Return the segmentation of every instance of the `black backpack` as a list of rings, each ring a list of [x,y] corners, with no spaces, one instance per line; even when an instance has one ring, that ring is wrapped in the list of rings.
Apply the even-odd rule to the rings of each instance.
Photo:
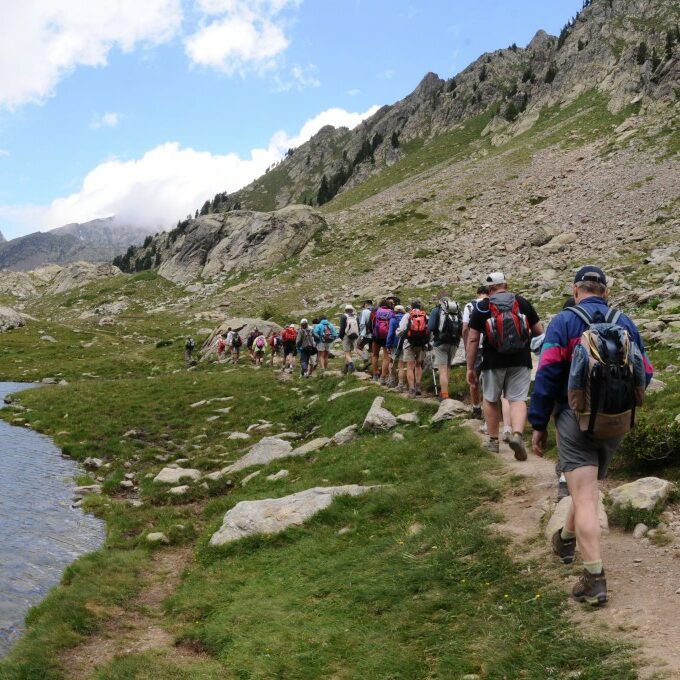
[[[462,330],[463,324],[461,311],[458,302],[444,298],[440,303],[439,320],[437,338],[441,343],[457,346],[462,336]]]

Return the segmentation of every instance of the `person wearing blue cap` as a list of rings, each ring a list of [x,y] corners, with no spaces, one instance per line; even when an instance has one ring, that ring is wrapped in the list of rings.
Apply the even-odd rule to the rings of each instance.
[[[646,356],[641,336],[632,319],[608,306],[608,282],[603,270],[593,265],[586,265],[577,271],[573,286],[575,306],[562,310],[547,327],[529,411],[529,420],[534,430],[532,442],[534,453],[542,457],[546,446],[548,422],[554,416],[558,436],[559,468],[565,474],[572,501],[564,526],[552,536],[553,551],[564,564],[572,564],[577,543],[583,560],[584,571],[571,592],[576,601],[597,605],[605,603],[608,598],[601,548],[601,531],[598,514],[599,490],[597,481],[604,478],[613,455],[624,437],[620,432],[614,437],[607,431],[596,433],[593,428],[598,409],[594,401],[589,404],[589,412],[577,413],[570,407],[569,381],[575,352],[581,357],[587,349],[580,347],[584,331],[588,330],[591,338],[598,333],[614,333],[627,341],[629,350],[628,356],[637,356],[641,389],[651,380],[653,369]],[[597,393],[591,387],[599,380],[598,389],[607,387],[606,379],[593,373],[589,382],[590,396]],[[623,430],[632,426],[635,405],[625,421]],[[634,377],[632,369],[621,378],[629,384]]]

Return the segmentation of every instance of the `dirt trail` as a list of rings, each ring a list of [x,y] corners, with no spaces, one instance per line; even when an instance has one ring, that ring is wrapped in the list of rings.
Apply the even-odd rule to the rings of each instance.
[[[670,525],[675,541],[667,547],[657,547],[647,539],[638,540],[618,528],[612,528],[603,540],[603,554],[608,573],[609,604],[595,610],[570,601],[570,610],[577,623],[588,627],[597,633],[625,639],[640,647],[637,659],[640,665],[640,678],[647,680],[653,678],[680,679],[680,528],[680,509],[672,508],[674,518]],[[524,555],[553,559],[539,525],[547,509],[551,511],[556,499],[556,481],[554,462],[539,458],[530,453],[527,462],[518,462],[507,445],[501,443],[500,457],[506,462],[509,474],[525,476],[526,482],[513,488],[501,503],[505,522],[498,527],[514,534],[525,550]],[[569,593],[576,577],[582,568],[577,554],[576,565],[561,567],[565,594]],[[479,421],[466,421],[476,433]],[[542,539],[537,549],[535,539],[539,532]]]
[[[175,646],[173,633],[164,625],[161,604],[178,587],[182,573],[191,560],[192,549],[165,549],[155,553],[151,568],[139,578],[144,579],[144,585],[138,596],[123,608],[117,608],[107,611],[109,618],[104,622],[100,631],[77,646],[65,652],[61,659],[64,670],[64,677],[73,680],[89,678],[98,667],[105,665],[117,655],[135,654],[154,649],[162,649],[173,661],[182,661],[189,657],[195,660],[197,655],[189,649]]]

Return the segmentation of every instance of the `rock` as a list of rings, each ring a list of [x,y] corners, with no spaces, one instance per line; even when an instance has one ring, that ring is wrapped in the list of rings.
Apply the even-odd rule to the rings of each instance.
[[[396,441],[403,441],[405,438],[403,434],[399,432],[394,432],[391,438]]]
[[[41,380],[42,385],[43,384],[48,384],[53,385],[58,383],[57,379],[52,377],[46,377]]]
[[[246,440],[250,439],[250,435],[248,433],[238,432],[232,432],[228,435],[227,439],[230,440]]]
[[[644,537],[649,531],[649,527],[643,523],[638,523],[635,527],[633,531],[632,535],[634,539],[640,539]]]
[[[190,406],[189,407],[193,409],[201,407],[207,404],[208,404],[208,400],[200,400],[200,401],[190,404]]]
[[[54,294],[63,293],[75,288],[81,287],[100,279],[109,277],[123,275],[119,268],[109,264],[94,264],[89,262],[79,261],[62,268],[52,281],[51,285],[48,290],[49,293]]]
[[[551,541],[554,534],[557,530],[563,527],[572,502],[571,497],[567,496],[561,500],[555,507],[551,516],[545,526],[544,534],[547,540]],[[609,529],[609,525],[607,516],[603,501],[603,495],[600,493],[598,505],[598,515],[601,528],[604,535],[608,533]]]
[[[74,495],[80,497],[90,494],[102,494],[102,486],[99,484],[94,484],[90,485],[79,486],[74,489]]]
[[[174,467],[165,467],[157,474],[153,481],[156,483],[175,484],[179,483],[181,479],[189,478],[195,481],[201,478],[201,474],[199,470],[186,468]]]
[[[325,447],[331,443],[331,439],[324,437],[320,437],[312,440],[293,450],[290,455],[293,456],[300,456],[317,451]]]
[[[224,470],[227,472],[235,472],[254,465],[265,465],[274,460],[290,456],[293,448],[289,441],[274,437],[265,437],[252,446],[247,454]]]
[[[55,338],[49,335],[42,335],[40,338],[41,341],[43,341],[51,343],[56,343],[57,341]]]
[[[375,399],[364,421],[363,426],[364,429],[374,431],[388,430],[397,426],[397,419],[390,411],[383,407],[384,401],[384,397],[375,397]]]
[[[167,493],[174,495],[183,495],[187,493],[190,489],[191,488],[187,485],[179,485],[181,486],[176,486],[169,489]]]
[[[647,388],[647,392],[650,393],[658,392],[664,390],[666,387],[666,383],[656,378],[652,378]]]
[[[431,423],[435,423],[466,415],[470,409],[462,402],[452,399],[444,399],[441,403],[437,412],[431,419]]]
[[[676,487],[673,483],[656,477],[645,477],[610,490],[609,495],[614,507],[625,507],[630,506],[638,510],[653,511],[658,505],[663,505],[674,491]]]
[[[335,393],[329,396],[328,401],[331,402],[337,399],[348,395],[362,392],[368,390],[368,385],[359,387],[344,391]]]
[[[120,487],[126,489],[133,489],[134,487],[134,482],[128,479],[124,479],[126,480],[122,480],[119,484]]]
[[[98,458],[91,457],[87,457],[83,462],[83,466],[88,469],[97,469],[101,468],[103,464],[103,460]]]
[[[0,306],[0,332],[4,332],[24,326],[25,324],[24,317],[16,311],[10,307]]]
[[[102,317],[98,322],[99,327],[107,326],[111,326],[115,324],[115,320],[114,318],[109,316],[104,316],[106,317]]]
[[[257,471],[251,473],[245,476],[241,481],[241,486],[244,487],[253,479],[259,475],[260,475],[261,471],[257,469]]]
[[[335,434],[332,439],[332,442],[337,445],[344,445],[349,443],[355,440],[358,436],[358,424],[353,424],[343,429]]]
[[[210,538],[210,545],[219,546],[257,533],[273,534],[281,531],[290,526],[299,525],[320,511],[330,506],[334,497],[344,495],[359,496],[374,488],[354,485],[331,487],[317,487],[277,499],[267,499],[252,501],[242,501],[226,513],[222,527]]]
[[[278,472],[274,474],[270,475],[266,477],[267,481],[278,481],[282,479],[287,478],[290,474],[288,470],[283,469]]]
[[[146,539],[148,543],[153,544],[169,544],[170,542],[168,538],[164,533],[160,532],[152,532],[147,535]]]
[[[412,412],[397,415],[397,419],[400,423],[411,424],[417,424],[419,421],[418,413]]]
[[[677,416],[676,414],[675,420],[674,418],[675,423],[680,424],[680,413]]]

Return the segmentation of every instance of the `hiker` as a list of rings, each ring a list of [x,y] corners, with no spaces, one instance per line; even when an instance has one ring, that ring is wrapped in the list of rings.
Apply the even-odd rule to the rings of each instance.
[[[193,355],[193,351],[195,347],[195,343],[192,337],[188,337],[185,344],[185,354],[184,352],[185,364],[190,365],[194,363]]]
[[[231,355],[233,364],[238,364],[240,356],[240,352],[242,344],[242,339],[238,331],[232,331],[231,348]]]
[[[373,380],[377,382],[379,381],[381,385],[386,385],[389,374],[390,364],[390,358],[389,353],[386,349],[386,343],[389,332],[390,321],[395,314],[387,299],[382,299],[379,303],[378,308],[372,312],[370,320],[372,332],[372,368]],[[380,363],[380,353],[382,350],[382,363]]]
[[[324,314],[314,328],[314,335],[317,340],[318,360],[319,365],[322,372],[328,368],[328,360],[331,347],[338,335],[337,330]]]
[[[355,369],[353,358],[353,353],[358,345],[360,330],[354,307],[350,304],[345,305],[345,313],[341,316],[339,336],[342,340],[342,345],[345,362],[343,368],[343,373],[353,373]]]
[[[364,363],[363,370],[367,371],[369,367],[371,359],[372,334],[371,317],[373,310],[373,300],[364,300],[363,307],[359,317],[360,337],[358,347],[362,354],[362,359]]]
[[[314,337],[313,330],[309,326],[308,319],[302,319],[300,323],[300,328],[297,335],[296,342],[296,346],[300,354],[301,377],[310,377],[310,357],[317,355],[317,344]]]
[[[438,303],[430,313],[428,324],[429,331],[433,334],[433,341],[432,362],[439,372],[440,386],[440,396],[442,400],[449,398],[449,371],[462,337],[462,316],[459,306],[446,292],[442,291],[437,296]]]
[[[254,361],[256,366],[258,367],[262,366],[265,352],[267,345],[267,341],[265,336],[261,333],[259,333],[254,340],[252,345],[252,349]]]
[[[309,376],[313,375],[314,371],[317,369],[319,361],[319,354],[318,349],[315,353],[311,354],[309,358],[309,371],[308,369]],[[314,330],[320,322],[320,318],[313,318],[310,327],[311,327],[315,343],[315,347],[318,347],[319,340],[314,334]]]
[[[597,605],[607,602],[607,588],[600,543],[601,533],[598,515],[598,480],[605,478],[609,464],[625,433],[633,426],[636,406],[642,403],[645,389],[653,375],[639,331],[629,317],[609,307],[606,275],[599,267],[587,265],[577,271],[572,288],[576,305],[560,312],[548,325],[530,406],[529,419],[534,431],[532,441],[534,453],[541,457],[546,449],[548,424],[553,414],[558,435],[558,449],[560,468],[565,474],[572,503],[564,525],[552,537],[553,550],[563,563],[572,564],[577,542],[583,559],[584,571],[571,592],[576,601]],[[600,359],[603,355],[609,358],[607,366]]]
[[[493,272],[487,276],[485,282],[489,289],[489,298],[478,302],[470,315],[467,360],[467,382],[471,385],[479,383],[475,367],[481,337],[484,336],[481,371],[485,418],[490,439],[487,443],[487,449],[495,453],[499,451],[499,400],[503,394],[510,403],[510,415],[512,434],[509,445],[518,461],[526,460],[527,454],[523,436],[527,415],[527,400],[531,380],[532,362],[529,344],[531,337],[542,335],[543,329],[538,314],[526,299],[509,291],[505,275],[501,272]]]
[[[475,368],[478,380],[475,384],[470,384],[469,389],[472,406],[472,417],[476,419],[483,420],[479,381],[481,371],[482,357],[482,353],[478,352]],[[477,288],[477,298],[467,303],[464,308],[463,313],[463,342],[466,355],[467,357],[467,352],[470,316],[477,303],[484,299],[488,298],[488,287],[484,285]],[[480,336],[480,343],[483,343],[483,336]],[[486,430],[486,422],[484,422],[484,427]]]
[[[298,334],[294,324],[290,324],[282,331],[281,338],[283,343],[284,365],[284,370],[293,371],[295,366],[296,342]]]
[[[253,347],[254,340],[260,335],[260,330],[256,327],[248,334],[246,342],[246,346],[252,361],[255,362],[255,355]]]
[[[216,348],[218,362],[223,362],[224,355],[226,348],[226,333],[218,336]]]
[[[396,332],[399,337],[404,339],[403,357],[407,365],[407,378],[409,390],[409,395],[413,397],[421,395],[421,386],[423,365],[430,337],[427,315],[422,308],[422,302],[418,299],[413,299],[410,304],[411,310],[403,316]]]
[[[274,332],[269,339],[269,345],[271,354],[270,357],[270,365],[273,367],[275,364],[275,358],[276,358],[281,356],[283,343],[282,342],[281,336],[278,332]]]
[[[386,343],[386,347],[391,356],[391,364],[390,377],[388,383],[389,387],[396,387],[399,392],[404,392],[406,388],[406,364],[403,358],[403,349],[404,339],[397,336],[397,330],[402,319],[405,313],[405,309],[401,304],[397,304],[394,309],[394,315],[390,322],[388,337]]]

